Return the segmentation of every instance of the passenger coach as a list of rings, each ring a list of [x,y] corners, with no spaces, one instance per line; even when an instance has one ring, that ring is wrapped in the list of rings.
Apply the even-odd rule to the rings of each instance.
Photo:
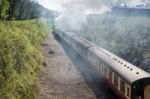
[[[83,38],[79,37],[72,33],[59,31],[60,30],[55,29],[53,33],[58,36],[62,39],[74,49],[81,57],[94,67],[104,79],[111,89],[122,99],[150,99],[150,74],[144,71],[130,63],[121,58],[102,48],[98,47],[94,44],[88,41]]]

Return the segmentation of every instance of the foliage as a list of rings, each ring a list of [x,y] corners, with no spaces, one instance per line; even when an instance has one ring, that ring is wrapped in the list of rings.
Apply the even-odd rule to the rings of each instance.
[[[89,19],[89,26],[87,26],[87,33],[83,36],[85,37],[93,42],[94,42],[108,50],[116,54],[130,62],[140,67],[145,70],[149,71],[150,73],[150,65],[149,67],[150,61],[150,37],[150,19],[149,17],[139,16],[118,16],[106,15],[102,15],[96,18],[95,16],[94,16]],[[92,36],[91,33],[94,33]]]
[[[9,8],[9,4],[8,0],[0,0],[0,19],[6,19],[8,17],[8,13],[7,12]]]
[[[38,20],[22,21],[14,21],[10,22],[6,21],[0,22],[0,47],[1,45],[0,52],[0,90],[0,95],[1,99],[37,99],[37,91],[36,87],[37,81],[37,75],[41,68],[43,64],[43,56],[39,48],[40,44],[43,40],[46,35],[47,37],[48,30],[49,29],[45,27],[46,21],[43,19],[36,19]]]
[[[55,17],[55,13],[51,11],[50,11],[39,4],[37,1],[33,0],[0,0],[0,20],[19,20],[30,19],[37,18],[45,16],[46,17],[53,18]]]

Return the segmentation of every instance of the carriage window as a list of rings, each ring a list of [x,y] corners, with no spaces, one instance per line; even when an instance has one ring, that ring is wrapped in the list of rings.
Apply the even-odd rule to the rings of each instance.
[[[117,87],[118,85],[118,77],[115,73],[114,75],[114,83]]]
[[[100,72],[102,69],[101,65],[101,61],[99,61],[99,68]]]
[[[101,74],[102,72],[102,68],[103,70],[102,65],[102,64],[100,64]]]
[[[106,78],[107,76],[107,68],[108,67],[104,66],[104,71]]]
[[[103,73],[105,76],[105,72],[106,68],[104,64],[103,65]]]
[[[94,66],[97,66],[97,60],[94,56]]]
[[[96,67],[99,68],[99,60],[97,58],[96,63]]]
[[[102,64],[101,63],[102,73],[104,73],[104,65]]]
[[[97,59],[96,64],[98,67],[99,65],[99,63],[100,61],[98,57],[96,57],[96,61]]]
[[[123,93],[125,93],[125,82],[121,80],[120,81],[120,88]]]
[[[101,73],[102,70],[101,63],[99,63],[99,69]]]
[[[91,56],[92,64],[94,64],[94,58],[92,54]]]
[[[127,95],[129,98],[130,94],[130,90],[127,86]]]
[[[109,80],[112,81],[112,72],[113,71],[109,70]]]

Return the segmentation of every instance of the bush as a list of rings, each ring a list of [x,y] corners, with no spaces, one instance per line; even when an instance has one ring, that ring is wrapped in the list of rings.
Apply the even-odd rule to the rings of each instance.
[[[150,19],[149,17],[141,16],[118,16],[106,15],[102,15],[97,18],[94,16],[90,18],[89,19],[89,24],[87,27],[87,33],[84,34],[84,37],[91,40],[91,41],[108,50],[114,53],[128,61],[132,63],[149,72],[150,72],[150,65],[149,67],[150,61],[150,53],[149,55],[150,49],[150,25]]]
[[[26,21],[0,22],[0,90],[0,95],[1,99],[33,99],[37,98],[36,86],[37,82],[37,75],[41,68],[44,61],[43,55],[42,55],[40,49],[39,51],[40,44],[43,40],[45,36],[47,36],[48,30],[47,32],[47,28],[45,28],[45,21],[43,24],[43,21],[39,20],[29,20],[31,21]]]

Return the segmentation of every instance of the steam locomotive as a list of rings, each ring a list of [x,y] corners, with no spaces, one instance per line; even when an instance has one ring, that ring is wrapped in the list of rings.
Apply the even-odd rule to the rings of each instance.
[[[102,48],[98,47],[94,44],[83,38],[75,35],[75,34],[68,32],[64,32],[59,30],[55,28],[53,32],[54,35],[56,35],[62,39],[74,49],[81,57],[95,68],[99,74],[103,77],[106,82],[110,87],[113,91],[119,95],[120,99],[150,99],[150,74],[144,71],[130,63],[121,58],[106,50]]]

